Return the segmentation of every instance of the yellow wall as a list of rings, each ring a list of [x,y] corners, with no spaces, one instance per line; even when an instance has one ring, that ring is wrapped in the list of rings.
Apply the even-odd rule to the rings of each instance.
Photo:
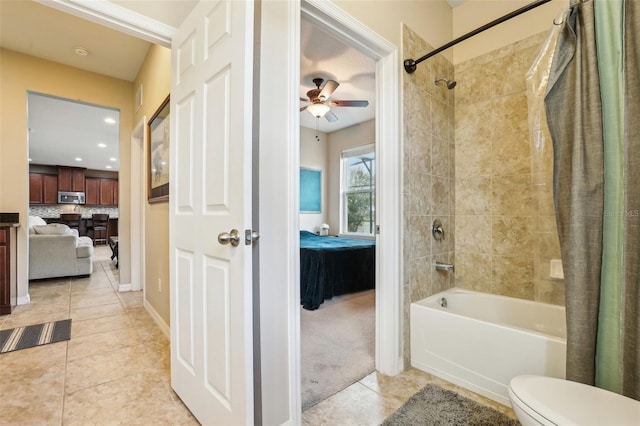
[[[169,301],[169,217],[168,202],[151,204],[145,203],[145,299],[168,325],[170,321],[169,313],[170,309]],[[152,45],[133,85],[135,92],[142,85],[143,91],[142,107],[135,114],[134,123],[138,123],[144,118],[147,122],[170,92],[170,70],[171,50],[160,46]],[[161,283],[161,292],[158,288],[158,279]],[[145,141],[145,159],[147,146]],[[148,176],[145,169],[144,176]]]
[[[436,48],[489,22],[528,4],[532,0],[468,0],[458,7],[451,9],[445,1],[403,0],[384,1],[376,0],[332,0],[335,4],[397,46],[401,46],[401,23],[405,24],[429,44]],[[442,53],[444,57],[456,64],[547,30],[551,27],[553,18],[568,7],[569,0],[554,0],[471,38]]]
[[[452,36],[452,10],[445,1],[405,0],[382,1],[378,0],[332,0],[335,4],[392,43],[397,46],[401,47],[401,28],[402,22],[410,27],[421,37],[433,46],[439,46],[450,41]],[[442,54],[451,61],[451,50]]]
[[[27,90],[85,102],[107,106],[120,110],[120,156],[119,195],[120,199],[119,230],[123,254],[128,253],[128,237],[130,230],[129,209],[129,170],[130,166],[129,143],[131,136],[133,95],[131,82],[113,78],[2,49],[0,53],[0,211],[20,213],[21,226],[18,230],[17,278],[19,298],[24,301],[28,290],[27,236],[28,194],[27,94]],[[127,260],[121,264],[120,273],[121,282],[130,282],[130,266]]]
[[[482,33],[468,39],[454,47],[453,63],[457,64],[519,41],[550,29],[554,18],[568,7],[568,0],[552,0],[552,1],[527,12]],[[477,1],[470,0],[453,9],[453,38],[459,37],[477,28],[528,4],[532,0],[505,0]]]

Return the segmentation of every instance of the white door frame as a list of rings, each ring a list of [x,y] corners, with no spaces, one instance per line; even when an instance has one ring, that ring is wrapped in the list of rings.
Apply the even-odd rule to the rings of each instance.
[[[301,10],[302,16],[316,25],[323,27],[350,46],[368,55],[376,61],[376,166],[377,172],[376,223],[381,229],[377,236],[376,257],[376,369],[380,372],[389,375],[395,375],[403,370],[402,342],[402,278],[400,264],[402,235],[401,228],[401,173],[402,169],[400,115],[400,64],[398,48],[330,2],[319,0],[303,0]],[[293,81],[289,83],[298,87],[300,81]],[[299,197],[297,191],[294,196]]]
[[[145,291],[145,210],[146,190],[144,144],[146,133],[146,116],[143,116],[134,129],[131,136],[130,155],[131,172],[130,173],[130,205],[131,209],[130,220],[130,250],[131,256],[130,258],[131,284],[120,284],[119,291]]]
[[[299,199],[299,134],[300,28],[301,16],[327,29],[347,44],[365,53],[376,61],[376,149],[378,178],[377,223],[380,227],[376,251],[376,369],[384,374],[395,375],[403,370],[402,343],[401,226],[401,192],[400,64],[398,48],[348,15],[329,1],[321,0],[277,1],[261,1],[259,86],[260,94],[259,137],[259,171],[260,293],[260,343],[262,424],[301,424],[300,361]]]

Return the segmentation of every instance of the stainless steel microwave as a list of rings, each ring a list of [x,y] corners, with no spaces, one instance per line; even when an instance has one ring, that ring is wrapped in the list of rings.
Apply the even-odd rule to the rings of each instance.
[[[85,192],[70,192],[58,191],[58,204],[85,204]]]

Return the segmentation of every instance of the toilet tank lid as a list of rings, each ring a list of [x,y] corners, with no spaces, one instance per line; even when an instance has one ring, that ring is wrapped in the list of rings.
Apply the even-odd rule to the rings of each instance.
[[[509,387],[515,396],[535,412],[557,424],[571,425],[640,425],[640,402],[606,390],[571,381],[548,377],[527,375],[515,377],[511,381]]]

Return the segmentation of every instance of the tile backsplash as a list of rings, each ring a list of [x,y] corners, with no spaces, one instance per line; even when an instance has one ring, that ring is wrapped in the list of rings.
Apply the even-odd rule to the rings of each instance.
[[[62,213],[80,213],[83,218],[90,218],[92,214],[104,213],[109,214],[110,218],[119,218],[119,210],[117,207],[81,206],[62,204],[57,205],[31,205],[29,208],[29,216],[39,216],[43,218],[57,218]]]

